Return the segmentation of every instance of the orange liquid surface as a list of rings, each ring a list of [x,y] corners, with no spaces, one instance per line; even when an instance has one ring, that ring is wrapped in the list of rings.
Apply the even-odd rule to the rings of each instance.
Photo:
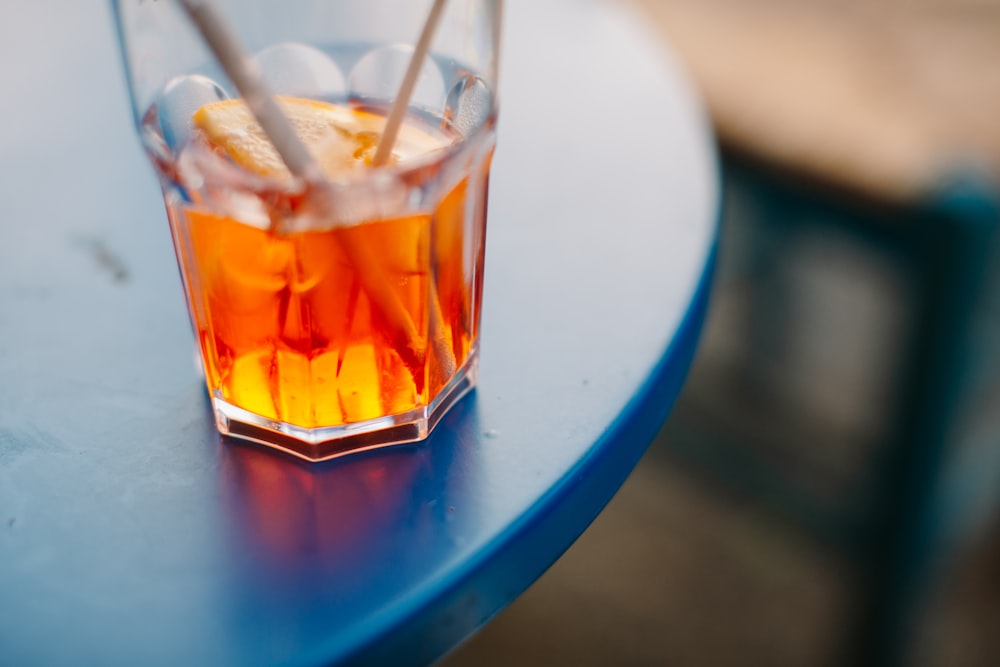
[[[427,405],[469,357],[477,334],[482,253],[468,250],[485,214],[485,201],[472,215],[479,219],[469,221],[466,200],[470,177],[464,178],[427,213],[318,230],[281,234],[190,206],[177,207],[171,212],[193,317],[200,340],[209,390],[229,403],[262,416],[306,428],[337,426],[406,412]],[[478,187],[485,187],[486,169],[475,177]]]

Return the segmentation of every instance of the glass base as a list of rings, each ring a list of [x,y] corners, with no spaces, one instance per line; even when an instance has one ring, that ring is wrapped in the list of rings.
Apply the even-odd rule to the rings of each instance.
[[[235,406],[217,396],[212,398],[217,428],[221,434],[275,448],[311,462],[323,461],[354,453],[387,446],[421,441],[427,437],[447,411],[475,386],[478,373],[478,349],[473,349],[466,361],[451,380],[428,406],[403,413],[334,427],[304,428],[267,418]]]

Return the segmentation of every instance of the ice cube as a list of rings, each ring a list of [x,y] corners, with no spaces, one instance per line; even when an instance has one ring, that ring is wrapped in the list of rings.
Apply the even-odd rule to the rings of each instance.
[[[446,119],[463,135],[467,136],[485,121],[490,113],[492,100],[490,90],[483,80],[470,74],[465,76],[452,88],[447,97],[444,114]]]
[[[169,149],[175,153],[190,140],[193,129],[192,115],[203,105],[229,98],[226,92],[218,83],[203,75],[184,75],[172,78],[162,90],[155,102],[157,119],[163,138]]]
[[[255,58],[263,76],[275,93],[283,95],[312,98],[322,98],[329,99],[343,96],[346,92],[345,77],[337,65],[323,52],[307,45],[295,43],[280,43],[267,48],[258,53]]]
[[[414,51],[413,47],[408,45],[393,45],[372,50],[363,56],[352,69],[349,76],[350,95],[354,98],[364,100],[390,101],[395,98],[402,82]],[[411,101],[412,105],[439,112],[443,108],[445,93],[444,79],[440,69],[432,58],[426,58],[420,71]]]

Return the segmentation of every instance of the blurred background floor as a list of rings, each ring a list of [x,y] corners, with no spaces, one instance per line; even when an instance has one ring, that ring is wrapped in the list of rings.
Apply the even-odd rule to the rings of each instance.
[[[946,178],[971,171],[995,193],[1000,157],[1000,0],[638,0],[639,8],[671,43],[700,89],[724,149],[727,190],[718,277],[700,351],[672,416],[631,477],[587,532],[537,583],[485,628],[441,662],[446,667],[473,665],[719,665],[834,666],[857,663],[844,658],[858,604],[859,560],[826,525],[826,509],[862,510],[873,464],[895,427],[890,423],[900,372],[899,351],[913,328],[913,290],[900,266],[854,231],[827,226],[818,231],[786,226],[780,259],[783,284],[777,313],[787,331],[777,338],[759,337],[750,323],[760,306],[761,277],[748,250],[761,241],[759,195],[730,175],[733,154],[765,171],[776,167],[789,180],[779,191],[798,194],[801,183],[820,184],[827,194],[907,211],[919,210]],[[904,664],[916,667],[974,667],[1000,664],[1000,517],[997,512],[1000,399],[978,400],[978,427],[967,412],[949,455],[980,476],[960,478],[958,488],[979,501],[949,515],[957,527],[928,577]],[[771,482],[774,471],[790,483],[784,492]],[[808,492],[813,504],[800,502],[795,491]],[[957,446],[958,434],[979,444]]]
[[[474,638],[443,662],[449,667],[479,665],[824,665],[836,641],[834,630],[844,602],[842,593],[843,565],[823,550],[746,499],[692,476],[670,459],[668,441],[660,438],[603,514],[559,562],[517,601]]]
[[[475,637],[443,661],[444,666],[541,665],[834,665],[844,605],[845,566],[822,548],[742,499],[687,475],[664,455],[670,444],[659,441],[622,490],[584,536],[537,584]],[[1000,647],[996,632],[1000,618],[1000,579],[996,572],[1000,543],[995,534],[973,541],[955,560],[931,608],[914,665],[995,666]]]

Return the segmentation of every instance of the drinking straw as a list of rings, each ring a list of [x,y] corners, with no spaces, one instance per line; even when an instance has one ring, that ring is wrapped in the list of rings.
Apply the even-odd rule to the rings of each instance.
[[[445,4],[445,0],[434,0],[409,63],[402,83],[390,111],[380,140],[372,160],[374,166],[382,166],[389,158],[410,102],[424,60],[427,54]]]
[[[408,64],[404,77],[394,101],[372,160],[372,165],[376,167],[384,165],[389,159],[410,102],[421,69],[428,52],[445,5],[445,0],[434,0]],[[456,362],[452,350],[441,338],[444,328],[439,298],[433,276],[431,276],[429,284],[429,315],[431,327],[431,344],[434,348],[440,365],[440,370],[447,380],[456,369]]]

